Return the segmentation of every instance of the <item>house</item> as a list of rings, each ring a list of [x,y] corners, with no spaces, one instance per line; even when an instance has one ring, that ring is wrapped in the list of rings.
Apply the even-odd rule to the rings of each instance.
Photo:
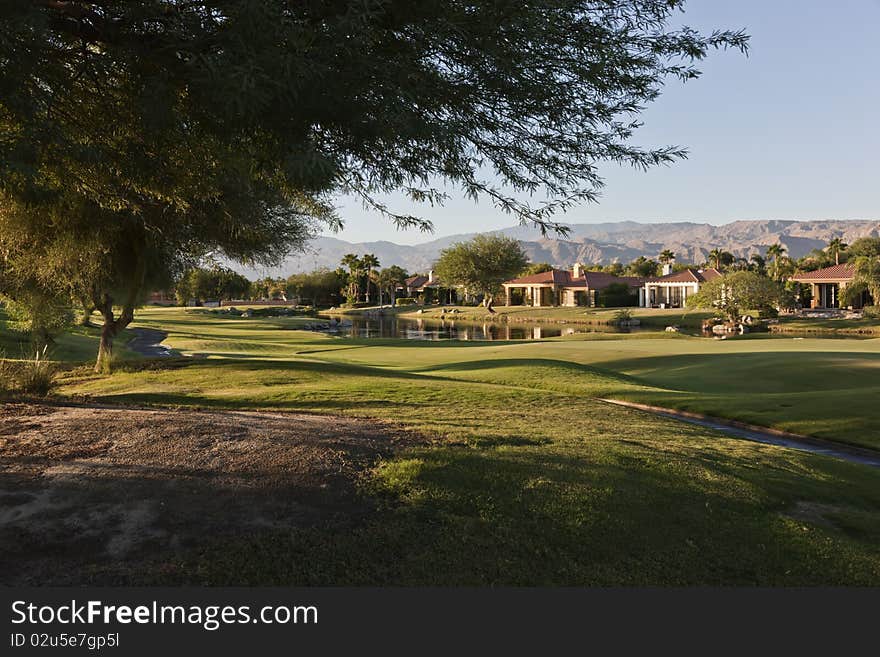
[[[505,292],[507,306],[521,305],[537,307],[548,306],[595,306],[598,294],[613,284],[622,283],[628,286],[633,293],[642,287],[645,279],[634,277],[618,277],[605,272],[585,271],[576,263],[571,270],[554,269],[550,271],[510,280],[502,284]]]
[[[176,305],[177,301],[173,293],[163,290],[157,290],[149,293],[145,302],[148,305],[152,305],[169,306]]]
[[[412,298],[420,298],[426,302],[440,300],[444,303],[454,303],[457,299],[457,293],[455,289],[443,286],[441,282],[435,275],[433,270],[430,270],[427,275],[417,275],[410,277],[405,280],[405,286],[399,290],[405,291],[404,296]]]
[[[789,280],[806,285],[810,285],[812,291],[811,308],[828,309],[839,308],[844,290],[853,280],[855,273],[854,267],[848,263],[844,263],[795,275]],[[853,308],[858,309],[872,303],[870,296],[867,291],[863,291],[859,298],[853,301]]]
[[[687,298],[696,294],[704,283],[723,275],[715,268],[697,269],[690,268],[672,273],[672,264],[665,264],[663,270],[664,275],[660,277],[647,279],[639,295],[639,303],[640,307],[661,308],[683,308]]]

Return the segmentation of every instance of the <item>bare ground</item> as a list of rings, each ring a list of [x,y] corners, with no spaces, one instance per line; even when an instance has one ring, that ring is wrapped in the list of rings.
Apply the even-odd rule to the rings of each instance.
[[[91,583],[109,584],[141,581],[150,564],[196,552],[215,541],[252,534],[309,526],[335,518],[343,522],[354,522],[371,507],[357,492],[357,481],[378,459],[420,439],[384,423],[344,418],[268,412],[231,412],[8,404],[0,406],[0,584],[58,585]]]

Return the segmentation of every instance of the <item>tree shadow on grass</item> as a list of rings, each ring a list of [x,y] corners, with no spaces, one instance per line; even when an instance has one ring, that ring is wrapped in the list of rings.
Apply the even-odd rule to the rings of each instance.
[[[779,513],[800,496],[820,495],[814,482],[798,491],[793,479],[784,480],[772,500],[762,499],[760,476],[741,471],[735,458],[729,464],[734,474],[719,472],[717,484],[667,467],[644,468],[651,455],[561,454],[540,448],[501,452],[494,449],[465,451],[442,448],[428,451],[416,448],[382,468],[372,491],[389,502],[354,530],[341,531],[333,527],[268,536],[238,544],[225,544],[220,550],[247,584],[384,585],[671,585],[877,583],[880,579],[877,546],[826,527],[805,528]],[[230,583],[210,562],[201,573],[212,583]],[[709,466],[699,463],[693,468],[701,473]],[[828,546],[838,555],[829,562]]]
[[[161,427],[152,419],[119,431],[112,450],[84,431],[67,426],[57,429],[83,445],[59,443],[45,427],[31,431],[32,449],[2,459],[0,509],[3,582],[43,584],[382,585],[578,585],[880,584],[878,530],[863,520],[856,537],[844,529],[795,522],[785,513],[800,500],[839,501],[841,481],[847,483],[846,501],[870,515],[880,509],[877,473],[796,454],[732,447],[730,441],[707,444],[704,430],[681,426],[674,445],[641,434],[641,424],[620,427],[619,434],[536,442],[511,433],[477,445],[435,446],[390,442],[374,424],[342,433],[332,423],[321,431],[305,428],[295,440],[276,433],[293,425],[280,418],[240,436],[240,420],[177,412]]]

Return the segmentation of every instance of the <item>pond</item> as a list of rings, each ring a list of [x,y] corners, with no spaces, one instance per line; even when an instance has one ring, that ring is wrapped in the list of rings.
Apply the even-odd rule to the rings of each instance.
[[[395,316],[365,318],[357,317],[335,318],[321,317],[329,322],[329,328],[326,332],[344,337],[359,338],[399,338],[415,340],[456,340],[479,341],[514,340],[534,340],[578,334],[591,333],[627,333],[634,329],[623,329],[612,327],[542,323],[507,323],[495,322],[479,323],[449,320],[401,318]]]

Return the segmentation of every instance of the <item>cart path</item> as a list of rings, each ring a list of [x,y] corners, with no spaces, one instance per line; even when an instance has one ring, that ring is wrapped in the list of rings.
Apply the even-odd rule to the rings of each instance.
[[[697,413],[619,400],[599,398],[601,401],[712,429],[733,437],[755,442],[805,451],[872,467],[880,467],[880,452],[869,449],[846,445],[812,437],[715,417]]]
[[[164,339],[167,338],[168,333],[163,331],[153,329],[141,328],[129,329],[136,335],[128,342],[127,347],[133,351],[143,356],[151,358],[161,358],[179,356],[179,354],[170,348],[161,344]]]

